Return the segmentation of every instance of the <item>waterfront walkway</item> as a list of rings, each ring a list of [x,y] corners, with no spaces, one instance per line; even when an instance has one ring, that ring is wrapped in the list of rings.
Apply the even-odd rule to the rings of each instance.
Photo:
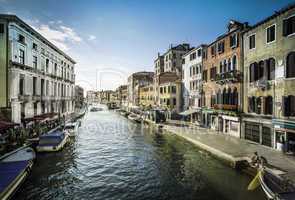
[[[179,123],[173,122],[170,121],[164,125],[163,129],[167,131],[171,132],[188,140],[203,149],[211,153],[215,156],[230,162],[234,163],[237,161],[250,159],[250,158],[256,150],[259,154],[267,159],[268,163],[276,168],[287,173],[281,176],[291,180],[295,183],[295,157],[286,155],[281,152],[275,150],[252,142],[227,135],[220,133],[216,131],[205,128],[193,126],[183,126]]]

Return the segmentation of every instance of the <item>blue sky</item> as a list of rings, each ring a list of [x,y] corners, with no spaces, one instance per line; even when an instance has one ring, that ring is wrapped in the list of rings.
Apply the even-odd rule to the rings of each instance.
[[[143,70],[153,70],[153,62],[158,52],[162,53],[172,44],[187,42],[195,46],[201,43],[210,43],[219,35],[225,32],[228,21],[232,19],[253,24],[272,14],[277,10],[292,2],[288,0],[267,0],[247,1],[221,0],[217,1],[209,0],[204,1],[194,0],[112,0],[90,1],[80,0],[0,0],[0,13],[6,13],[15,14],[31,25],[77,61],[76,72],[76,83],[81,85],[87,89],[113,89],[127,81],[127,76],[133,72]]]

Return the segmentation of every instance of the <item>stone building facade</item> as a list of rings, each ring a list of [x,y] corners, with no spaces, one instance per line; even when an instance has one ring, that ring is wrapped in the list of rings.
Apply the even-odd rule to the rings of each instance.
[[[159,75],[159,94],[160,104],[157,106],[160,108],[166,110],[171,113],[178,113],[182,111],[183,104],[182,99],[182,84],[181,80],[175,72],[165,72]]]
[[[139,89],[140,87],[145,85],[152,84],[153,82],[154,76],[154,72],[149,72],[144,71],[140,72],[137,72],[132,74],[128,77],[127,90],[128,107],[138,106],[139,104]]]
[[[183,100],[183,105],[184,115],[189,115],[192,123],[196,121],[200,122],[201,118],[201,111],[202,103],[201,105],[202,85],[202,73],[203,63],[202,59],[203,51],[206,47],[206,45],[200,45],[199,47],[195,48],[183,55],[182,74],[182,78],[183,88],[182,92]]]
[[[67,115],[73,112],[75,107],[74,94],[75,74],[74,69],[75,61],[70,57],[55,46],[15,15],[0,15],[0,47],[1,93],[1,110],[8,109],[8,118],[14,122],[19,123],[28,118],[47,113],[59,113],[62,115]]]
[[[142,109],[153,108],[155,106],[154,91],[154,84],[149,84],[147,85],[141,86],[139,89],[139,105]]]
[[[202,99],[203,97],[202,120],[204,125],[220,132],[238,137],[240,137],[240,119],[239,114],[242,109],[242,65],[243,58],[241,50],[242,42],[242,31],[248,28],[248,25],[246,24],[231,20],[227,27],[227,32],[219,37],[207,47],[207,51],[203,54],[203,86]]]
[[[262,21],[258,23],[245,33],[243,38],[244,46],[244,100],[243,108],[244,114],[242,120],[242,138],[244,138],[259,143],[263,145],[279,149],[282,147],[282,143],[288,144],[286,150],[295,151],[294,145],[295,139],[295,6],[294,4],[279,11]]]

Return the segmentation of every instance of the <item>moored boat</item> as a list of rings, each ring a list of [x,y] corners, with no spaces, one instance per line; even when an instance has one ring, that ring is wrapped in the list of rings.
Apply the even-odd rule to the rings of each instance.
[[[104,109],[97,107],[92,107],[90,110],[90,112],[95,112],[102,111]]]
[[[132,113],[128,115],[128,119],[129,119],[135,122],[140,123],[142,121],[141,117],[133,113]]]
[[[294,184],[273,172],[275,170],[272,170],[268,168],[259,168],[257,174],[250,184],[249,183],[248,189],[251,190],[255,189],[257,186],[261,185],[261,187],[269,200],[294,200],[295,198],[295,188]]]
[[[80,122],[81,121],[76,121],[78,122],[72,122],[66,123],[64,130],[64,131],[68,133],[70,137],[74,137],[78,131],[79,126]]]
[[[19,187],[25,180],[33,166],[34,160],[36,156],[35,152],[34,151],[31,147],[22,147],[15,150],[0,157],[0,199],[3,200],[10,199],[15,192],[16,192]]]
[[[45,134],[41,136],[40,137],[38,146],[36,148],[37,152],[52,152],[61,150],[69,140],[69,136],[68,133],[58,130],[55,131],[50,133]]]

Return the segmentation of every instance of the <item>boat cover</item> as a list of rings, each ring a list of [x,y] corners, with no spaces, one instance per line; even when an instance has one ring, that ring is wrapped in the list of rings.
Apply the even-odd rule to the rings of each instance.
[[[19,161],[15,162],[0,162],[0,194],[9,186],[20,173],[28,167],[29,163],[29,161]]]
[[[41,136],[40,135],[39,145],[37,146],[56,146],[61,143],[65,136],[65,135],[62,131],[56,130],[56,131],[48,133],[49,134],[45,134]]]

